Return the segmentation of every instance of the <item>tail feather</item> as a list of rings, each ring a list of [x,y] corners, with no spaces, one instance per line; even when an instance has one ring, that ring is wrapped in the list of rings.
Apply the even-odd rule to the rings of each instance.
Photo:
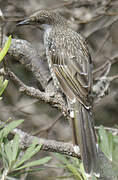
[[[88,174],[95,173],[98,177],[99,173],[98,157],[98,153],[97,149],[95,133],[93,123],[93,119],[90,110],[86,109],[83,105],[78,102],[77,102],[75,106],[75,112],[74,125],[73,125],[75,129],[74,135],[75,139],[75,145],[78,145],[80,148],[80,150],[82,158],[85,171]]]

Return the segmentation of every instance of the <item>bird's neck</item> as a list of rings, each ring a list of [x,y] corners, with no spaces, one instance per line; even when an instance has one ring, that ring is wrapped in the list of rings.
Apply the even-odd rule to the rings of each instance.
[[[44,45],[46,48],[49,47],[52,42],[51,42],[53,38],[54,40],[54,36],[56,36],[61,33],[62,35],[62,32],[67,30],[69,28],[67,26],[53,25],[46,25],[44,31]]]
[[[51,28],[51,25],[47,24],[42,24],[41,27],[42,30],[44,30],[44,32]]]
[[[44,34],[44,46],[47,47],[49,42],[49,38],[52,30],[52,26],[48,26],[50,25],[46,26],[45,25]]]

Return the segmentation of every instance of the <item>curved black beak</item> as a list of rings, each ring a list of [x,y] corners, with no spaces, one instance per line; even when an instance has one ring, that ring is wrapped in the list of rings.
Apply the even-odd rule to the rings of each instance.
[[[30,23],[28,19],[24,20],[16,24],[16,26],[27,25],[31,24]]]

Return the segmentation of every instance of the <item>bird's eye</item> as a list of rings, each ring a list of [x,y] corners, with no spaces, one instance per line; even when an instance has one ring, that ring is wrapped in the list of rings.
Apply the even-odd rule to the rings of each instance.
[[[44,23],[44,19],[42,18],[37,18],[37,22],[41,24]]]
[[[36,23],[37,21],[37,23],[41,23],[41,20],[37,19]]]

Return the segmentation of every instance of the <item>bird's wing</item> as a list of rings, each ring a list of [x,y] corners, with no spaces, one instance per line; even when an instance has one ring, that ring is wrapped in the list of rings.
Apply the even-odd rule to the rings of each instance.
[[[58,41],[58,37],[53,41],[48,54],[51,60],[52,60],[54,71],[59,81],[64,92],[72,101],[75,96],[82,104],[84,104],[86,107],[89,106],[89,100],[87,100],[88,97],[91,90],[92,80],[92,78],[91,65],[92,67],[90,55],[87,48],[86,42],[76,33],[76,37],[74,38],[70,36],[66,37],[59,37],[61,41]]]

